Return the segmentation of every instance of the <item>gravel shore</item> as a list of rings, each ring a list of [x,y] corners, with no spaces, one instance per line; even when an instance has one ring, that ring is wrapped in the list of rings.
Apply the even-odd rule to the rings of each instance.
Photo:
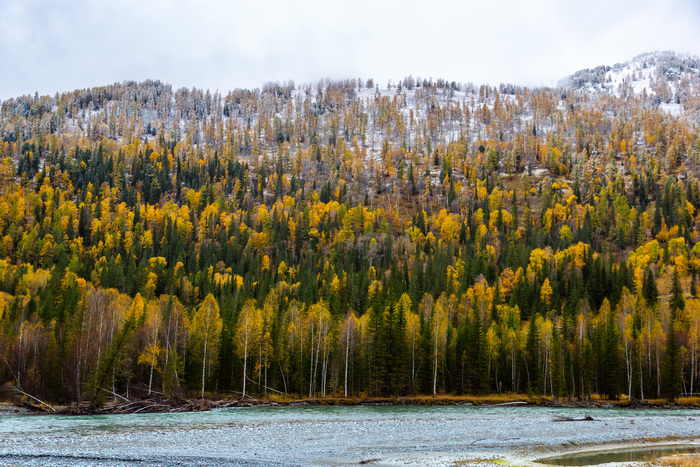
[[[696,419],[700,413],[692,410],[584,409],[521,407],[478,408],[467,407],[256,407],[218,410],[198,413],[91,416],[39,416],[5,415],[0,418],[0,465],[228,465],[263,466],[354,465],[373,460],[369,465],[424,465],[428,466],[509,463],[528,463],[549,455],[599,447],[647,445],[658,443],[700,441],[700,424]]]

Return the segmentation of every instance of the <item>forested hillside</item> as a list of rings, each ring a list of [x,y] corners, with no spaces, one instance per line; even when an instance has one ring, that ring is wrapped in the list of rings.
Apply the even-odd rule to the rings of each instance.
[[[583,85],[572,88],[491,87],[409,77],[387,85],[358,79],[303,85],[270,83],[259,89],[224,93],[173,88],[157,81],[123,83],[48,96],[23,96],[0,103],[0,379],[45,400],[99,402],[115,393],[129,397],[134,390],[196,396],[211,392],[256,395],[278,392],[300,396],[518,392],[579,399],[592,396],[644,398],[667,397],[699,392],[700,305],[697,273],[700,269],[700,130],[700,82],[696,70],[680,61],[678,73],[644,72],[650,88],[637,89],[622,77],[613,93]]]

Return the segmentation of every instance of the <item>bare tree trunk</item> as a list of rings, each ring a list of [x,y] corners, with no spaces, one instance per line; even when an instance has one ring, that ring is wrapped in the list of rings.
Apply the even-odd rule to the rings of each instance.
[[[314,380],[314,326],[312,323],[311,328],[311,338],[310,361],[310,371],[309,392],[309,397],[312,397],[313,394]]]
[[[318,341],[316,347],[315,353],[316,353],[313,369],[314,392],[316,392],[317,378],[319,360],[320,356],[321,338],[321,330],[320,325],[317,333],[318,337]]]
[[[348,372],[349,350],[349,333],[350,335],[349,328],[346,332],[346,345],[345,366],[344,389],[344,397],[348,397]]]
[[[659,353],[660,355],[658,340],[657,340],[655,356],[656,358],[656,365],[657,393],[657,397],[659,397],[661,393],[660,392],[660,358]]]
[[[246,331],[244,349],[244,357],[243,386],[242,397],[245,398],[246,396],[246,389],[247,367],[248,345],[248,330],[246,325]]]
[[[412,358],[411,379],[411,383],[412,391],[415,391],[415,336],[413,336],[412,341]]]
[[[511,373],[512,385],[512,389],[514,393],[517,392],[516,387],[516,381],[515,360],[515,345],[513,342],[511,349]]]
[[[265,364],[264,368],[265,370],[264,378],[264,382],[265,394],[267,394],[267,390],[268,362],[268,342],[266,338],[265,349]]]
[[[691,344],[691,361],[690,384],[690,395],[692,398],[694,391],[694,386],[696,359],[696,352],[695,345]]]
[[[643,376],[643,367],[642,363],[643,359],[643,354],[642,349],[640,344],[639,366],[640,388],[640,395],[642,402],[644,399]]]
[[[303,347],[304,339],[302,334],[299,339],[300,343],[300,350],[299,369],[299,373],[301,377],[298,379],[300,380],[299,393],[302,394],[303,374]],[[300,326],[299,328],[301,331],[302,327],[302,323],[300,323]]]
[[[262,373],[260,366],[263,362],[263,361],[262,357],[263,353],[262,332],[261,335],[261,341],[259,342],[258,349],[258,369],[259,367],[258,376],[258,392],[259,390],[261,385]]]
[[[322,397],[326,397],[326,389],[327,367],[327,359],[325,353],[325,348],[324,350],[324,356],[322,365],[322,369],[321,373],[322,373],[321,393]]]
[[[177,356],[177,331],[179,323],[179,315],[178,313],[175,325],[175,337],[173,345],[174,345],[176,354]],[[180,384],[179,377],[177,368],[177,364],[174,365],[174,371],[177,385],[179,388]],[[183,367],[184,365],[184,353],[183,351]]]
[[[438,335],[439,321],[436,316],[436,321],[438,325],[436,325],[435,335],[435,339],[434,362],[434,375],[433,394],[435,395],[437,392],[437,376],[438,354],[438,343],[439,335]]]
[[[208,337],[208,333],[209,332],[205,333],[204,350],[203,354],[202,375],[201,397],[202,398],[204,397],[205,379],[206,370],[207,352]]]
[[[148,395],[150,395],[152,391],[152,386],[154,367],[156,362],[157,348],[158,330],[159,330],[157,325],[156,327],[153,345],[154,345],[152,355],[152,359],[149,378],[149,384]],[[206,354],[206,349],[205,352]]]

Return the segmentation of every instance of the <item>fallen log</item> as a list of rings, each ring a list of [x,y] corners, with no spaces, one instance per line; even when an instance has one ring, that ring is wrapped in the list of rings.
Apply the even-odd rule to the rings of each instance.
[[[594,418],[589,415],[586,415],[586,416],[582,418],[564,417],[555,417],[552,422],[567,422],[588,421],[596,421]]]
[[[21,389],[18,384],[12,384],[11,387],[14,392],[23,396],[36,402],[36,404],[30,402],[26,400],[26,399],[22,401],[22,405],[32,410],[38,411],[51,412],[56,413],[57,411],[54,407],[49,404],[26,392]]]
[[[381,460],[381,458],[372,458],[370,459],[361,459],[358,463],[362,465],[367,464],[377,462]]]
[[[480,407],[495,407],[514,406],[521,406],[526,405],[529,403],[525,401],[511,401],[513,402],[508,402],[493,404],[485,404]]]
[[[127,402],[131,402],[126,398],[112,391],[108,390],[104,388],[99,388],[102,390],[113,395],[116,398],[114,399],[119,398]]]

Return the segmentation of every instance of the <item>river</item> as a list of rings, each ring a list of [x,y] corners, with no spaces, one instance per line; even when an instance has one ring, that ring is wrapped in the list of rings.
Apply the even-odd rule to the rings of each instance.
[[[346,407],[296,406],[218,409],[211,412],[90,416],[67,416],[0,414],[0,465],[281,465],[351,465],[374,459],[373,465],[449,465],[455,461],[492,459],[531,460],[550,454],[588,446],[667,439],[700,440],[700,410],[600,409],[526,407],[416,406],[360,406]],[[589,414],[594,420],[581,420]],[[559,422],[563,418],[577,420]]]

